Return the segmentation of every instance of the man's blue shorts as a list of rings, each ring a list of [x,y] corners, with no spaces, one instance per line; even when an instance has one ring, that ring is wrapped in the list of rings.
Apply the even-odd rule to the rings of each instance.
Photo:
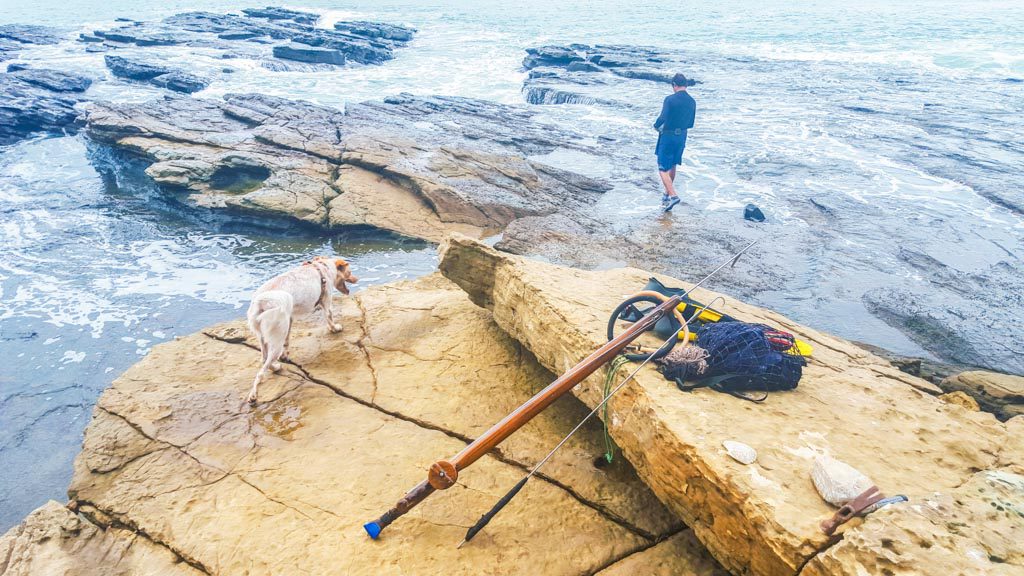
[[[667,133],[660,134],[656,146],[656,152],[658,167],[660,171],[668,171],[682,163],[682,157],[686,143],[687,135],[686,131],[682,131],[681,134]]]

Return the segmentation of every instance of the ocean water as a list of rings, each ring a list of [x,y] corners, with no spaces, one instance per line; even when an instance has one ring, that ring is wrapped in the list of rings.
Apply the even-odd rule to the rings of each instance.
[[[731,213],[754,200],[767,212],[781,241],[800,238],[801,246],[790,246],[793,282],[777,293],[763,292],[758,300],[816,327],[913,355],[927,352],[898,331],[866,316],[859,296],[872,287],[895,285],[914,293],[942,294],[942,287],[899,262],[899,248],[912,249],[968,275],[1024,257],[1024,217],[992,199],[992,193],[1024,196],[1024,2],[919,0],[850,2],[789,0],[704,2],[394,1],[355,2],[304,0],[286,7],[319,12],[322,27],[342,19],[368,19],[412,25],[420,32],[384,66],[352,66],[325,72],[271,72],[255,62],[231,60],[238,72],[221,76],[196,98],[251,91],[339,106],[396,93],[448,94],[522,105],[523,49],[548,43],[636,44],[686,51],[686,72],[704,83],[692,90],[701,108],[682,170],[688,201],[707,215]],[[437,263],[431,246],[370,237],[321,238],[210,224],[151,201],[145,181],[106,181],[93,167],[105,159],[81,137],[39,138],[0,149],[0,419],[0,531],[49,498],[62,499],[92,406],[101,389],[156,344],[215,322],[242,316],[251,289],[270,275],[318,252],[350,256],[364,286],[428,273]],[[158,90],[111,80],[100,54],[90,54],[72,40],[79,32],[111,27],[119,16],[150,21],[188,10],[233,11],[263,3],[220,0],[44,0],[32,2],[0,0],[0,23],[43,24],[65,28],[70,42],[24,50],[23,61],[107,78],[89,91],[90,98],[140,102],[160,94]],[[649,174],[650,186],[618,187],[595,209],[626,229],[655,211],[657,186],[650,168],[651,129],[665,87],[635,81],[600,95],[629,104],[619,107],[579,105],[537,107],[543,120],[616,136],[628,163],[610,167],[603,159],[555,153],[548,161],[599,176]],[[213,71],[224,66],[218,54],[170,47],[145,49],[183,67]],[[825,225],[802,208],[812,198],[847,216]],[[1004,311],[1011,319],[1024,320],[1020,307]],[[1011,352],[1020,345],[1006,336],[1001,343]]]

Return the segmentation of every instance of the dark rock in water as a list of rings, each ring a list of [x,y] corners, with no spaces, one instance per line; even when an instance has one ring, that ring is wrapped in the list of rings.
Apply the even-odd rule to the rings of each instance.
[[[37,44],[42,45],[56,44],[61,40],[57,30],[41,26],[9,24],[0,26],[0,61],[11,59],[16,57],[20,49],[27,45]]]
[[[262,9],[243,9],[242,12],[248,16],[273,20],[288,20],[305,24],[315,24],[319,18],[316,14],[275,7],[267,7]]]
[[[81,33],[79,36],[79,41],[89,43],[102,43],[104,40],[104,38],[98,36]]]
[[[151,84],[178,92],[187,93],[193,93],[205,89],[209,84],[209,80],[190,74],[182,72],[170,72],[156,77],[151,80]]]
[[[26,64],[22,63],[12,63],[7,66],[7,71],[8,73],[12,72],[16,72],[21,70],[25,70],[30,67]]]
[[[158,23],[135,23],[81,37],[80,41],[95,42],[94,37],[103,40],[115,49],[126,44],[145,46],[173,44],[219,50],[242,57],[263,61],[273,56],[306,62],[340,64],[351,61],[367,64],[379,64],[394,57],[393,50],[411,39],[415,31],[407,27],[369,22],[342,22],[333,30],[318,28],[314,25],[319,18],[316,14],[270,7],[262,9],[246,9],[243,15],[202,12],[188,12],[169,17]]]
[[[559,132],[548,124],[533,120],[530,110],[463,98],[399,96],[351,106],[345,111],[261,95],[227,95],[222,101],[175,96],[140,104],[93,103],[86,106],[88,135],[96,142],[130,152],[151,162],[145,171],[172,199],[197,210],[214,210],[230,217],[274,219],[330,230],[354,226],[368,226],[438,242],[450,230],[484,237],[499,231],[516,219],[559,212],[579,219],[608,186],[606,182],[530,160],[529,156],[577,146],[581,134]]]
[[[26,68],[19,66],[11,65],[8,70],[14,77],[24,82],[41,87],[54,92],[85,92],[93,82],[90,78],[81,75],[45,69]]]
[[[146,82],[153,85],[178,92],[191,93],[204,89],[209,85],[209,80],[192,74],[162,66],[128,59],[124,57],[112,55],[106,55],[105,60],[107,66],[115,76],[131,80]]]
[[[172,70],[166,67],[128,59],[124,57],[112,55],[108,55],[104,57],[106,65],[115,76],[132,80],[147,81],[161,75],[170,73]]]
[[[249,31],[244,30],[240,31],[230,31],[219,33],[217,37],[226,40],[246,40],[263,36],[264,35],[256,31]]]
[[[544,46],[536,48],[527,48],[528,56],[524,59],[523,64],[524,68],[529,69],[541,66],[559,66],[564,67],[573,62],[579,61],[583,61],[584,57],[577,53],[574,49],[560,46]]]
[[[744,210],[744,219],[755,222],[764,222],[766,218],[762,211],[756,206],[752,204],[747,204]]]
[[[540,105],[575,104],[587,104],[606,103],[598,98],[583,95],[573,92],[565,91],[547,87],[538,87],[534,86],[523,90],[526,95],[526,101],[530,104]]]
[[[399,42],[406,42],[411,41],[416,30],[411,28],[389,24],[379,23],[364,21],[344,21],[335,23],[334,28],[337,30],[346,32],[368,38],[382,38]]]
[[[292,42],[292,43],[287,45],[277,46],[273,47],[273,55],[278,58],[303,62],[314,63],[320,63],[338,65],[343,65],[346,60],[345,54],[336,49],[316,47]]]
[[[43,26],[29,25],[7,24],[9,25],[0,25],[0,39],[5,39],[22,44],[51,45],[59,43],[61,39],[59,32],[55,29]]]
[[[178,37],[171,32],[154,31],[139,27],[124,27],[108,31],[94,31],[94,36],[102,39],[108,41],[126,44],[134,44],[138,46],[169,46],[181,43]],[[83,41],[89,41],[82,38],[79,39]]]
[[[71,133],[76,131],[79,125],[76,104],[81,101],[80,93],[88,87],[89,79],[79,76],[52,70],[30,68],[0,75],[0,145],[11,144],[32,134],[41,132],[62,133]]]
[[[606,85],[605,75],[595,75],[585,71],[571,72],[563,68],[543,67],[529,70],[528,79],[524,83],[523,90],[527,103],[540,105],[555,104],[598,104],[611,105],[615,103],[598,95]],[[570,64],[569,68],[575,65],[588,65],[588,62],[578,61]]]
[[[670,84],[675,73],[649,69],[616,68],[610,71],[616,75],[626,78],[651,81],[666,84]],[[695,85],[700,82],[691,79],[687,86]]]
[[[587,103],[630,105],[625,102],[616,102],[587,94],[585,87],[607,85],[621,78],[669,83],[673,75],[683,67],[679,56],[650,48],[630,46],[591,46],[583,44],[572,44],[568,46],[546,46],[528,49],[522,65],[530,72],[523,89],[529,103],[538,104]],[[691,79],[690,86],[699,83]]]
[[[602,68],[592,62],[580,61],[572,61],[565,69],[570,72],[597,72],[602,71]]]

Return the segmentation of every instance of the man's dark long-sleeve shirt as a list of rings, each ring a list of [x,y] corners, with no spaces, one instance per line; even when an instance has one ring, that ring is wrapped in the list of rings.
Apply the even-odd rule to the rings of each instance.
[[[671,132],[678,129],[685,130],[693,127],[695,118],[696,104],[694,99],[685,91],[679,91],[665,98],[660,116],[655,122],[654,127],[664,132]]]

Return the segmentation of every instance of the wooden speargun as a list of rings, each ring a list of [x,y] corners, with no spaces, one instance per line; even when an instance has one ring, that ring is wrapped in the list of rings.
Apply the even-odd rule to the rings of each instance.
[[[681,318],[677,308],[688,294],[726,266],[734,263],[755,243],[753,241],[684,293],[669,297],[620,334],[592,353],[526,402],[493,426],[449,460],[439,460],[429,467],[427,479],[410,490],[396,505],[374,521],[364,524],[364,528],[371,538],[377,539],[384,528],[409,511],[437,490],[444,490],[454,485],[460,472],[490,451],[542,411],[617,355],[645,332],[653,328],[658,321],[670,314],[676,315],[681,325],[680,330],[687,330],[687,322]],[[526,482],[551,455],[549,454],[471,529],[465,540],[471,539],[523,486]],[[674,334],[659,350],[672,347],[678,339]],[[582,422],[554,449],[556,450],[581,426]],[[610,398],[610,394],[602,401],[601,406]],[[588,417],[596,412],[596,408]]]

